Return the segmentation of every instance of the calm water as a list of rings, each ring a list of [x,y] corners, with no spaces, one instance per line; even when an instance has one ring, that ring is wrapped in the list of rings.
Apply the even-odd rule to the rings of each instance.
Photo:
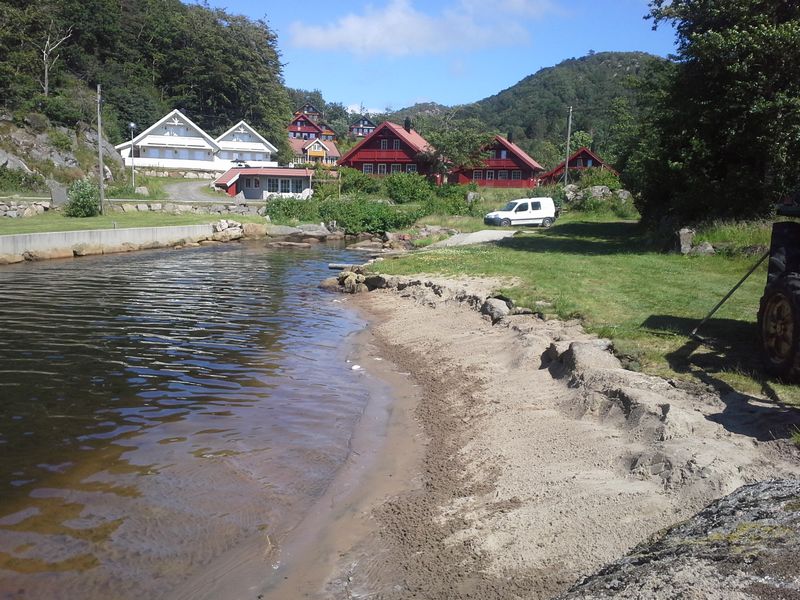
[[[356,260],[345,252],[323,247],[290,252],[251,245],[229,245],[189,251],[165,251],[20,265],[0,270],[0,598],[148,598],[161,596],[245,539],[260,536],[275,548],[327,485],[347,455],[349,438],[368,399],[345,360],[343,339],[363,326],[357,317],[315,286],[329,274],[326,263]]]

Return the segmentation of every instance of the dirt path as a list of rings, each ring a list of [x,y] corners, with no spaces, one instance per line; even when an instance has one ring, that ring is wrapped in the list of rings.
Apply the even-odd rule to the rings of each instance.
[[[401,292],[377,291],[354,299],[372,318],[372,332],[384,357],[409,374],[423,391],[415,413],[428,441],[417,480],[407,491],[374,507],[374,531],[343,555],[321,598],[379,598],[474,599],[550,598],[564,591],[576,580],[616,558],[654,532],[683,519],[742,484],[774,476],[800,474],[798,454],[785,439],[765,443],[725,428],[714,419],[726,410],[725,404],[707,390],[683,390],[665,381],[622,370],[614,358],[573,323],[546,322],[530,316],[513,316],[493,326],[476,312],[452,301],[454,294],[422,285]]]
[[[170,200],[180,202],[213,202],[215,198],[204,191],[209,185],[209,180],[193,180],[195,181],[180,182],[172,183],[165,185],[164,189]]]

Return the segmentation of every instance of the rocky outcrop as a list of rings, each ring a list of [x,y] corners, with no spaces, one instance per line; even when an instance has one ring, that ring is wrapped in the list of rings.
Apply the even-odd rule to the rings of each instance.
[[[800,547],[800,480],[771,480],[744,486],[710,505],[690,519],[673,527],[636,547],[626,556],[581,581],[562,596],[562,600],[585,599],[626,599],[733,598],[800,598],[800,582],[797,576],[797,563]]]

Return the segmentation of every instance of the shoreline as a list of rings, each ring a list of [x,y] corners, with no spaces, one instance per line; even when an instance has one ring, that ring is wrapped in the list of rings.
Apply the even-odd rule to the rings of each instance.
[[[584,333],[577,322],[544,321],[529,315],[505,317],[494,325],[476,312],[474,298],[485,292],[487,281],[475,292],[475,282],[432,281],[421,276],[413,283],[351,297],[352,303],[365,313],[382,355],[409,372],[422,393],[414,411],[426,438],[418,482],[390,498],[372,503],[373,528],[338,559],[334,573],[314,598],[348,599],[361,597],[402,598],[500,598],[554,597],[658,531],[684,519],[743,484],[771,477],[800,475],[798,452],[786,440],[758,441],[713,421],[726,405],[708,389],[694,388],[623,370],[604,343]]]

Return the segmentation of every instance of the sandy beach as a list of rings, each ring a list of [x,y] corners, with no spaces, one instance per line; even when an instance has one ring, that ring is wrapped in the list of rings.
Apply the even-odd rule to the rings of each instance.
[[[487,297],[495,282],[427,281],[398,290],[380,290],[348,298],[370,322],[361,360],[368,370],[379,364],[407,394],[392,409],[385,444],[358,498],[326,531],[316,533],[326,558],[313,576],[289,583],[295,598],[449,598],[552,598],[659,530],[691,516],[705,505],[744,484],[777,476],[798,476],[798,452],[783,436],[768,434],[791,425],[775,407],[744,396],[738,405],[703,386],[677,383],[623,370],[604,344],[585,334],[577,322],[546,321],[532,315],[509,316],[495,323],[475,310],[479,297]]]

